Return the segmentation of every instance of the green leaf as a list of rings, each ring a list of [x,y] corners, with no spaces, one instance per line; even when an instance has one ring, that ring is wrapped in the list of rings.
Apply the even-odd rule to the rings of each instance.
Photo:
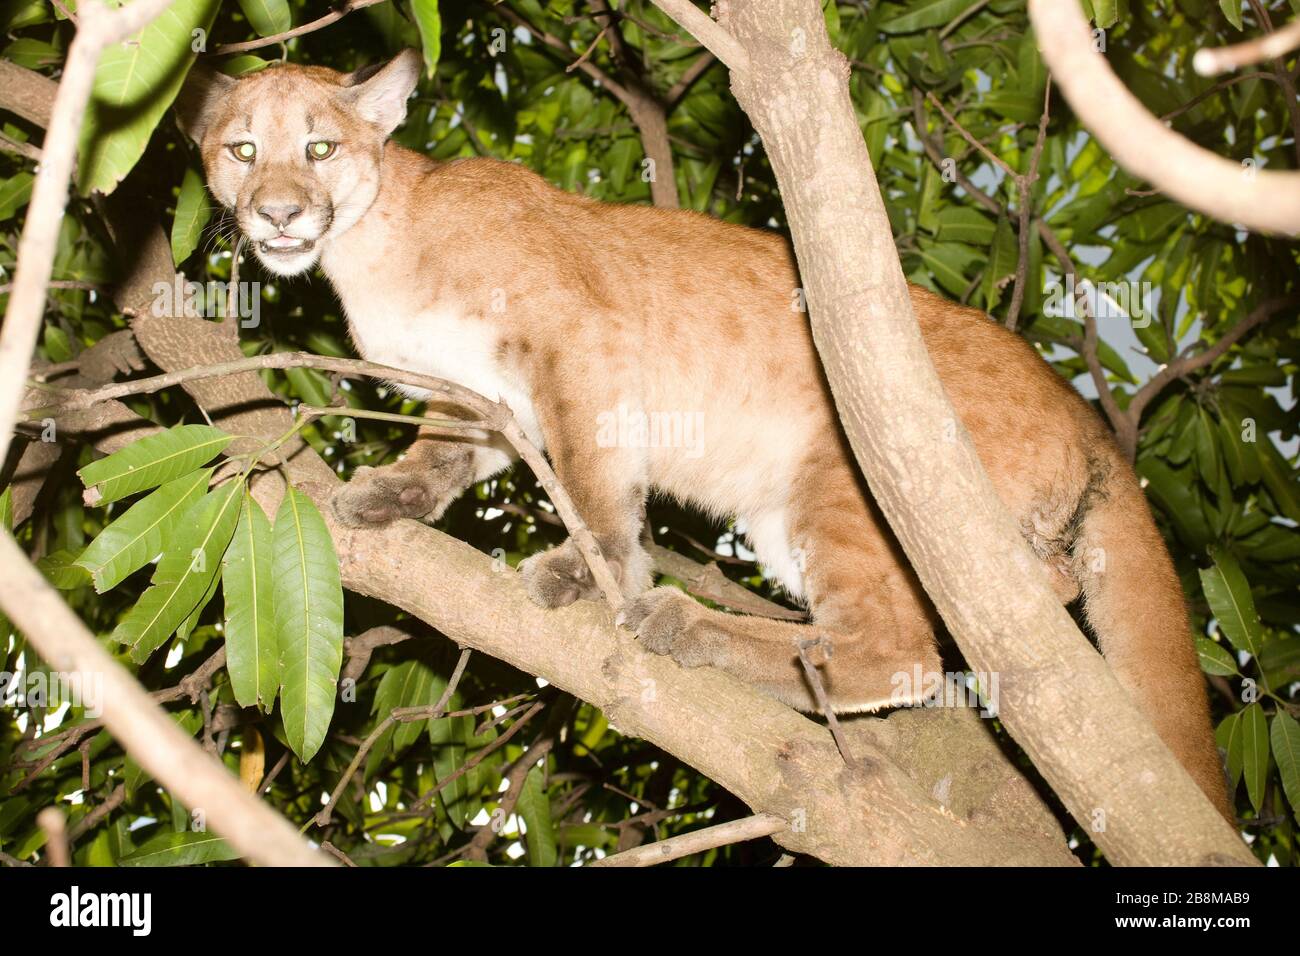
[[[965,242],[980,246],[988,245],[994,237],[996,224],[984,214],[972,208],[964,206],[948,206],[939,211],[937,215],[938,229],[937,238],[942,241],[954,241]]]
[[[239,5],[252,28],[262,37],[277,35],[288,31],[292,25],[292,16],[287,0],[239,0]]]
[[[1230,653],[1218,644],[1203,636],[1197,636],[1196,641],[1197,650],[1202,670],[1206,673],[1219,676],[1230,676],[1238,673],[1238,668]]]
[[[921,257],[937,283],[952,296],[960,296],[971,283],[965,272],[973,263],[982,260],[983,256],[970,247],[960,243],[947,242],[930,244],[922,247]]]
[[[1300,818],[1300,723],[1280,708],[1272,718],[1270,731],[1271,749],[1279,770],[1283,788],[1289,803]]]
[[[178,627],[175,633],[177,640],[183,642],[188,640],[198,624],[202,614],[215,595],[221,583],[220,575],[214,575],[196,606]]]
[[[997,224],[983,280],[983,292],[985,301],[984,310],[990,312],[999,304],[1005,289],[1010,295],[1010,282],[1013,278],[1018,265],[1019,256],[1016,236],[1008,220],[1003,218]]]
[[[429,77],[433,76],[441,54],[441,20],[437,0],[412,0],[411,6],[413,16],[420,34],[426,71]]]
[[[66,549],[60,549],[36,561],[37,568],[57,590],[73,590],[92,585],[92,580],[86,570],[76,564],[78,557],[76,553]],[[0,640],[4,637],[4,629],[0,626]]]
[[[1252,703],[1240,713],[1242,745],[1242,765],[1248,793],[1251,803],[1257,813],[1261,810],[1268,773],[1269,755],[1269,735],[1264,712],[1260,704]]]
[[[72,357],[71,343],[68,334],[58,325],[46,324],[43,335],[43,343],[47,357],[51,361],[57,363],[69,361]]]
[[[182,625],[209,592],[213,579],[219,572],[221,558],[232,537],[238,518],[243,484],[237,480],[214,490],[195,503],[182,515],[174,542],[164,553],[154,573],[151,586],[113,632],[112,639],[132,647],[132,660],[142,663]]]
[[[0,220],[13,218],[21,208],[25,207],[30,200],[34,179],[32,174],[25,172],[19,172],[12,177],[0,183]]]
[[[948,23],[955,19],[972,6],[976,6],[979,0],[927,0],[918,4],[912,4],[908,13],[887,20],[880,24],[879,29],[886,34],[898,34],[911,32]]]
[[[179,269],[184,261],[190,256],[198,245],[204,229],[211,217],[212,207],[209,203],[205,184],[200,174],[192,167],[186,170],[179,194],[170,239],[174,265]]]
[[[1226,753],[1226,765],[1230,781],[1230,787],[1234,792],[1241,778],[1243,768],[1242,749],[1242,735],[1241,712],[1230,715],[1220,723],[1215,732],[1216,745]]]
[[[1239,31],[1243,30],[1243,22],[1241,6],[1241,0],[1219,0],[1219,5],[1224,15],[1233,26]]]
[[[530,865],[536,867],[550,867],[555,865],[557,859],[555,834],[548,797],[543,786],[542,771],[540,767],[533,767],[525,778],[517,803],[516,808],[526,827],[525,839]]]
[[[240,859],[239,854],[222,839],[211,832],[168,831],[149,840],[133,852],[118,859],[118,865],[131,867],[186,866]]]
[[[430,706],[436,703],[446,687],[446,680],[435,674],[430,667],[419,661],[406,661],[385,673],[385,679],[396,672],[397,676],[392,678],[398,685],[395,691],[395,702],[388,710],[396,708]],[[393,739],[393,753],[397,753],[414,743],[425,730],[425,722],[410,721],[397,724]]]
[[[1205,596],[1221,630],[1237,649],[1246,651],[1257,658],[1262,638],[1262,626],[1246,579],[1235,559],[1227,553],[1214,548],[1211,552],[1215,565],[1199,572]]]
[[[84,196],[94,191],[111,193],[141,157],[157,124],[175,98],[195,58],[194,30],[209,30],[219,4],[218,0],[178,0],[126,42],[112,44],[106,49],[97,66],[91,100],[82,125],[78,155],[78,188]]]
[[[1093,18],[1096,26],[1105,29],[1111,27],[1118,20],[1118,7],[1117,0],[1089,0],[1092,10]]]
[[[134,505],[104,529],[74,562],[90,574],[97,592],[102,593],[114,587],[163,551],[182,515],[205,493],[212,474],[212,469],[201,469],[163,485]]]
[[[327,526],[312,502],[295,489],[289,488],[276,516],[273,532],[273,584],[276,642],[280,655],[282,719],[290,746],[304,764],[314,756],[324,740],[335,705],[335,690],[342,662],[343,626],[343,603],[339,565]]]
[[[277,693],[279,681],[278,647],[276,643],[272,567],[272,528],[269,520],[258,503],[245,493],[234,537],[223,559],[222,577],[225,605],[225,642],[227,653],[227,669],[236,701],[243,707],[259,706],[269,714]]]
[[[438,781],[446,780],[467,761],[467,741],[472,734],[473,717],[451,717],[430,721],[428,727],[430,741],[433,748],[435,773]],[[463,829],[468,816],[467,805],[469,794],[468,774],[462,774],[450,783],[440,788],[438,792],[439,800],[454,825]],[[459,699],[453,695],[452,701],[453,707]]]
[[[93,503],[102,505],[188,474],[208,462],[232,441],[233,437],[214,427],[203,425],[181,425],[136,441],[117,452],[83,467],[78,473],[87,489],[97,486],[98,496]]]
[[[0,533],[11,533],[13,529],[12,484],[0,492]],[[8,640],[13,626],[1,607],[0,609],[0,665],[4,664],[6,654],[8,650]]]

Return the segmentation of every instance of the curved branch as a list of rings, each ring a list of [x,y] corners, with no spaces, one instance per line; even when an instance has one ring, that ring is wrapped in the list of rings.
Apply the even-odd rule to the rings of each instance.
[[[1208,77],[1284,55],[1300,47],[1300,18],[1277,30],[1262,37],[1223,47],[1202,49],[1195,54],[1192,62],[1193,68],[1198,74]]]
[[[1143,411],[1152,400],[1172,381],[1213,363],[1249,332],[1266,321],[1283,308],[1300,303],[1300,298],[1292,296],[1271,299],[1259,305],[1226,333],[1214,345],[1199,352],[1181,356],[1164,366],[1136,391],[1128,405],[1127,414],[1136,430]]]
[[[213,51],[214,55],[226,55],[248,52],[286,41],[293,38],[314,32],[332,24],[350,13],[386,1],[384,0],[350,0],[336,9],[317,19],[282,33],[249,41],[221,44]]]
[[[1159,122],[1123,84],[1093,45],[1089,26],[1076,0],[1030,0],[1029,11],[1042,56],[1080,121],[1125,170],[1148,181],[1182,204],[1231,224],[1239,224],[1253,230],[1293,235],[1300,231],[1300,172],[1255,171],[1203,149]]]

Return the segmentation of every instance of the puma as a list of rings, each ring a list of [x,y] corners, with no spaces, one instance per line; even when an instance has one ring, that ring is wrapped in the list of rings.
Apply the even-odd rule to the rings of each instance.
[[[341,300],[356,347],[365,359],[451,380],[509,405],[526,434],[545,451],[603,549],[628,600],[623,620],[647,648],[689,666],[717,666],[802,710],[817,710],[796,657],[796,642],[815,633],[831,637],[833,653],[821,671],[835,711],[868,711],[896,702],[897,675],[941,671],[935,636],[937,617],[863,484],[840,428],[804,314],[793,306],[799,281],[786,239],[690,212],[600,203],[555,189],[524,167],[482,158],[439,163],[389,141],[419,78],[420,57],[409,50],[378,70],[343,74],[319,67],[275,66],[237,80],[214,74],[188,85],[179,105],[182,123],[201,149],[209,187],[234,216],[265,269],[289,277],[320,266]],[[913,286],[913,305],[934,364],[1006,507],[1018,521],[1064,604],[1079,598],[1109,665],[1204,791],[1228,815],[1225,781],[1178,578],[1132,469],[1093,410],[1026,342],[980,313]],[[654,491],[741,523],[760,562],[812,615],[810,626],[707,609],[676,588],[652,588],[651,564],[641,542],[647,496]],[[512,455],[491,435],[455,440],[422,432],[401,461],[359,471],[333,502],[341,521],[367,527],[405,518],[436,520],[461,492],[507,467]],[[529,595],[547,608],[597,596],[586,565],[572,542],[527,559],[519,568]],[[699,423],[694,443],[647,440],[646,430],[607,428],[619,414]]]

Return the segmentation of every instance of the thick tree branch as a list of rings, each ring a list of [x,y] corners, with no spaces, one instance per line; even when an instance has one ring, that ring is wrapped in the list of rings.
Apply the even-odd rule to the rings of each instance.
[[[1116,163],[1134,175],[1147,180],[1180,203],[1231,224],[1240,224],[1253,230],[1294,235],[1300,230],[1300,172],[1257,171],[1200,148],[1153,117],[1112,71],[1104,56],[1094,49],[1090,28],[1076,0],[1030,0],[1029,11],[1041,54],[1082,124],[1102,143]]]

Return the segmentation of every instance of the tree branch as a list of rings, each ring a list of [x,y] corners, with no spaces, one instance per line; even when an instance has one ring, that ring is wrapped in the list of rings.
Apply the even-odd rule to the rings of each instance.
[[[1193,69],[1202,76],[1213,76],[1245,66],[1256,64],[1268,59],[1281,57],[1300,46],[1300,20],[1295,20],[1283,27],[1262,37],[1223,47],[1202,49],[1195,54],[1193,60]]]
[[[705,828],[608,856],[590,865],[597,867],[648,867],[735,843],[757,839],[778,833],[789,827],[785,820],[766,814],[758,814],[741,819]]]
[[[1093,48],[1091,30],[1076,0],[1030,0],[1029,11],[1041,54],[1082,124],[1100,141],[1116,163],[1134,175],[1145,179],[1182,204],[1225,222],[1260,231],[1293,235],[1300,231],[1300,172],[1257,171],[1198,147],[1154,118],[1112,71],[1104,56]]]
[[[225,55],[249,52],[317,31],[332,24],[352,12],[384,2],[386,0],[348,0],[333,11],[315,20],[279,34],[241,42],[221,44],[213,51],[214,55]]]

